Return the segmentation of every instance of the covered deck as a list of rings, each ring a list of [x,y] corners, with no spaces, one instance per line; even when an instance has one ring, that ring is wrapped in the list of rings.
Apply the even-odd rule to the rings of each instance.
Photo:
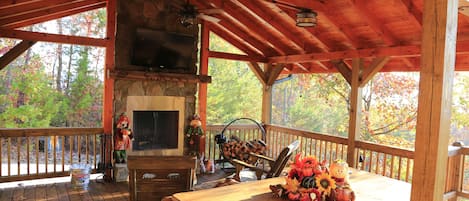
[[[428,0],[416,0],[376,1],[372,2],[343,0],[331,1],[259,1],[189,0],[200,9],[223,8],[223,12],[214,14],[221,22],[202,21],[199,76],[207,76],[208,58],[219,58],[249,62],[251,68],[263,86],[262,119],[267,132],[266,141],[270,148],[267,155],[275,157],[280,149],[294,140],[300,140],[301,144],[299,151],[327,160],[344,159],[354,168],[412,183],[411,200],[455,200],[459,198],[469,198],[469,194],[462,190],[465,168],[464,163],[469,147],[448,145],[450,106],[453,74],[455,70],[468,70],[469,48],[469,24],[466,1]],[[106,72],[118,72],[105,78],[103,118],[103,128],[10,129],[0,129],[0,140],[6,143],[8,152],[5,159],[0,154],[0,161],[6,161],[6,165],[0,166],[1,182],[69,175],[70,165],[84,161],[91,164],[94,172],[106,172],[107,176],[111,175],[107,166],[111,163],[111,136],[113,132],[114,103],[114,81],[121,75],[115,64],[116,0],[79,0],[71,2],[58,0],[51,1],[19,0],[0,2],[0,36],[24,40],[0,58],[0,70],[37,41],[42,41],[106,47]],[[272,85],[281,74],[302,73],[322,73],[339,72],[351,86],[350,98],[351,102],[348,138],[282,127],[270,124]],[[360,124],[360,109],[359,96],[361,89],[377,72],[416,71],[421,73],[417,129],[415,151],[369,143],[358,140]],[[102,7],[107,7],[107,37],[95,38],[40,33],[20,30],[18,28]],[[209,47],[209,32],[215,33],[246,54],[239,54],[211,51]],[[316,27],[301,28],[295,25],[295,14],[302,9],[317,10],[318,20]],[[215,158],[220,157],[213,136],[219,133],[223,127],[203,124],[206,129],[206,155]],[[206,119],[207,82],[200,82],[198,86],[198,107],[202,120]],[[258,128],[245,126],[229,128],[243,140],[259,134]],[[70,148],[57,147],[56,143],[51,143],[52,148],[40,150],[39,142],[42,138],[69,141]],[[55,190],[58,196],[65,194],[64,185],[36,187],[35,196]],[[2,191],[1,195],[14,200],[17,193],[30,197],[26,189]],[[120,184],[105,184],[104,193],[119,189],[124,190]],[[190,76],[167,77],[167,79],[198,81]],[[113,200],[127,200],[125,193],[116,196]],[[85,142],[86,147],[73,147],[74,142]],[[20,149],[27,149],[28,156],[20,156]],[[12,141],[27,145],[12,147]],[[129,76],[140,76],[134,73]]]

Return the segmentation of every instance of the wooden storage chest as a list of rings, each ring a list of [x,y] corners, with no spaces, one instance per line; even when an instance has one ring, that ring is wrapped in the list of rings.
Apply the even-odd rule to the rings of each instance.
[[[160,200],[164,197],[179,192],[183,192],[191,190],[193,185],[193,180],[194,170],[196,166],[196,158],[188,156],[138,156],[128,155],[129,183],[130,201],[138,201],[142,200],[146,201],[153,200]]]

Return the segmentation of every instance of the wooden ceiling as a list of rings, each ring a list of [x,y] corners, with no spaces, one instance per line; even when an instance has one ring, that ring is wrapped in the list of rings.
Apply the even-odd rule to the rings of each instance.
[[[371,63],[375,57],[390,57],[381,71],[418,71],[420,64],[420,48],[422,32],[422,20],[423,0],[381,0],[377,1],[359,0],[287,0],[280,1],[264,0],[190,0],[198,9],[219,8],[223,10],[222,14],[212,15],[222,20],[217,23],[210,22],[210,30],[231,43],[253,58],[266,58],[269,62],[289,63],[284,70],[293,73],[336,72],[336,64],[344,59],[344,64],[350,68],[352,56],[366,58],[364,63]],[[467,55],[469,48],[469,17],[463,14],[459,14],[458,33],[458,41],[457,70],[469,70],[469,59]],[[281,5],[285,3],[299,7],[312,9],[318,13],[318,25],[313,28],[302,28],[295,25],[297,9]],[[468,1],[461,1],[460,10],[464,9]]]
[[[262,0],[188,0],[199,9],[220,8],[223,12],[211,15],[220,19],[218,23],[207,22],[211,31],[243,51],[251,59],[243,59],[253,61],[279,63],[285,64],[284,73],[308,73],[335,72],[343,66],[350,68],[351,64],[351,58],[358,57],[364,58],[365,65],[376,62],[376,58],[387,58],[384,66],[380,71],[418,71],[420,64],[420,48],[422,32],[422,20],[423,0],[381,0],[377,1],[359,0],[286,0],[282,1]],[[106,0],[1,0],[0,5],[0,30],[15,29],[99,8],[106,7]],[[463,14],[468,2],[461,0],[458,28],[456,70],[469,70],[469,17]],[[296,14],[298,10],[288,6],[282,6],[283,3],[314,10],[318,13],[318,23],[316,27],[310,28],[302,28],[295,25]],[[210,52],[213,57],[225,57],[227,56],[216,52]]]

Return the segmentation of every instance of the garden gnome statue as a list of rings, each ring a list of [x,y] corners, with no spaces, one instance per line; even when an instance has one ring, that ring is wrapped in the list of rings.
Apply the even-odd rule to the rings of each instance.
[[[194,114],[190,123],[190,124],[186,130],[185,135],[186,133],[186,140],[188,144],[189,152],[190,155],[194,155],[199,156],[199,155],[204,153],[205,151],[205,138],[204,133],[202,129],[202,124],[199,115],[195,114]]]
[[[133,138],[132,133],[129,127],[130,123],[128,118],[125,113],[122,113],[119,118],[116,125],[117,129],[114,140],[114,148],[115,162],[118,163],[125,163],[126,161],[126,151],[130,149],[131,145],[131,139]]]

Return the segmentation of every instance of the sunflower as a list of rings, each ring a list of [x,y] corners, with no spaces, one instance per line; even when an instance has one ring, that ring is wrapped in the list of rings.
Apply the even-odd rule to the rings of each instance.
[[[324,194],[329,195],[331,191],[331,190],[336,188],[335,182],[331,177],[329,174],[320,174],[316,180],[316,185],[321,193],[326,193]]]

